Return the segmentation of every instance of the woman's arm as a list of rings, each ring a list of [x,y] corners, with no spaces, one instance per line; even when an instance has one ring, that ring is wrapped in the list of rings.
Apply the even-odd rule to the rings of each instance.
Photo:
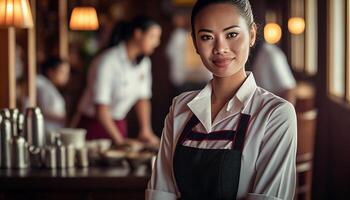
[[[294,195],[296,184],[296,158],[297,136],[297,132],[296,117],[294,107],[289,103],[285,102],[274,109],[269,116],[266,126],[264,137],[261,144],[258,157],[256,163],[256,175],[250,192],[247,199],[254,200],[258,200],[262,199],[267,200],[279,199],[288,200],[292,200]]]
[[[114,123],[110,113],[109,111],[109,107],[108,105],[98,104],[95,106],[96,112],[96,117],[107,132],[111,137],[115,144],[120,145],[124,143],[124,139],[120,132]]]
[[[154,133],[151,126],[151,105],[149,100],[147,99],[140,99],[135,105],[135,110],[138,118],[140,130],[138,137],[141,140],[148,142],[152,144],[157,145],[159,144],[159,140],[157,136]]]
[[[64,125],[66,118],[66,117],[64,113],[56,113],[48,111],[43,110],[43,114],[45,118],[46,119],[47,119],[61,123],[63,123]]]
[[[172,161],[173,155],[173,128],[173,105],[165,120],[165,125],[163,130],[160,144],[160,148],[152,172],[151,178],[148,185],[146,192],[146,200],[177,200],[176,184],[174,180],[173,173],[173,165]]]

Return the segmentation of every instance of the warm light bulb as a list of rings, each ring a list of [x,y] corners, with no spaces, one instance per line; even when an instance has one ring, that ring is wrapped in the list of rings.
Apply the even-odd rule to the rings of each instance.
[[[288,29],[290,33],[298,35],[298,34],[302,34],[304,32],[305,28],[305,22],[303,18],[297,17],[293,17],[288,20]]]
[[[265,25],[264,30],[264,37],[265,41],[271,44],[274,44],[280,41],[282,35],[282,31],[279,25],[275,23],[269,23]]]

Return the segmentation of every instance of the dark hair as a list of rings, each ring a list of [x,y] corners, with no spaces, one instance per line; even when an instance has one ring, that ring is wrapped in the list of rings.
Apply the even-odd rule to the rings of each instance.
[[[254,22],[254,19],[251,7],[249,0],[197,0],[192,10],[191,18],[191,22],[192,34],[194,34],[195,30],[194,26],[195,22],[195,19],[198,13],[206,7],[212,4],[216,4],[223,3],[230,4],[236,7],[239,11],[242,17],[244,17],[246,21],[248,26],[251,27]]]
[[[147,16],[141,15],[139,15],[128,22],[124,21],[119,22],[114,25],[109,42],[108,47],[111,47],[117,45],[122,41],[124,41],[128,40],[132,37],[135,30],[139,29],[144,32],[148,30],[151,26],[155,25],[159,25],[159,23],[153,19]]]
[[[58,69],[60,65],[67,62],[67,61],[60,59],[62,58],[56,57],[51,57],[47,59],[41,66],[41,70],[44,75],[48,75],[47,74],[49,70],[54,70]]]

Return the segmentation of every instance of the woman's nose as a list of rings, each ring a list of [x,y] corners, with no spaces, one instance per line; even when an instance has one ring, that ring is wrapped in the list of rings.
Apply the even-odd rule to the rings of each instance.
[[[224,40],[226,39],[221,38],[217,38],[215,42],[215,45],[213,49],[213,54],[223,54],[228,52],[228,46],[226,41]]]

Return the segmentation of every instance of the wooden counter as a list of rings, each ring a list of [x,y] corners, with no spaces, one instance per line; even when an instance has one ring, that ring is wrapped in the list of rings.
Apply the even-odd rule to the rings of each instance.
[[[86,200],[99,199],[125,199],[129,200],[144,199],[144,193],[149,177],[148,175],[137,176],[129,174],[129,169],[107,167],[92,167],[94,168],[78,169],[58,169],[54,170],[42,169],[22,169],[24,170],[4,169],[0,169],[0,200],[4,199],[8,200],[17,199],[62,199],[66,200],[73,199],[77,200],[82,199]]]

